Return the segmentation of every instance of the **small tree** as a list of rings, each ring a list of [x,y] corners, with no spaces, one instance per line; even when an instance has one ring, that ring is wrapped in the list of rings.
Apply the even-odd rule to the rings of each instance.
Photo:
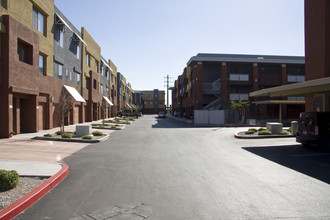
[[[250,103],[248,101],[244,101],[241,100],[237,101],[231,101],[231,104],[230,108],[235,110],[236,112],[237,110],[240,114],[240,115],[244,116],[245,114],[245,110],[249,107]],[[244,122],[244,118],[243,116],[243,120]]]
[[[60,129],[62,135],[64,132],[65,118],[68,114],[71,109],[73,108],[74,100],[73,98],[65,88],[63,87],[62,89],[60,98],[58,104],[58,109],[60,116]]]

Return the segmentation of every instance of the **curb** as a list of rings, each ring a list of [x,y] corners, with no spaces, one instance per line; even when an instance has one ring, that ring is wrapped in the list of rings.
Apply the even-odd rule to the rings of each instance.
[[[69,167],[65,164],[61,163],[62,169],[54,175],[52,176],[39,186],[26,195],[22,198],[12,204],[1,211],[0,212],[0,219],[2,220],[11,219],[13,218],[25,210],[37,201],[47,193],[59,183],[68,175],[69,171]]]
[[[238,133],[237,133],[233,135],[235,136],[233,137],[240,139],[259,139],[274,138],[285,138],[296,137],[293,135],[259,135],[249,136],[245,135],[247,136],[238,135]]]
[[[105,135],[105,136],[99,139],[90,140],[86,139],[77,139],[59,138],[47,137],[37,136],[30,139],[38,140],[55,141],[70,142],[87,143],[98,143],[102,141],[104,141],[108,139],[110,135],[108,134]]]

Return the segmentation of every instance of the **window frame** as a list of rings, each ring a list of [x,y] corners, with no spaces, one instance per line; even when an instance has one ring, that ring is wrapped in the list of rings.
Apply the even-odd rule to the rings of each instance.
[[[35,7],[33,5],[32,20],[32,27],[40,33],[44,35],[45,35],[45,18],[46,16]]]

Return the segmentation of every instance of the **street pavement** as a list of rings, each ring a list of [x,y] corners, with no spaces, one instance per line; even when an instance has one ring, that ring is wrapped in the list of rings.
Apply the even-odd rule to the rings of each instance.
[[[196,127],[168,118],[158,120],[155,116],[145,115],[124,130],[112,133],[109,139],[104,142],[85,147],[62,160],[70,169],[70,174],[55,188],[16,219],[136,219],[169,219],[173,220],[180,219],[291,219],[330,219],[330,151],[323,150],[307,149],[296,143],[294,138],[241,140],[233,138],[238,128],[208,128]]]

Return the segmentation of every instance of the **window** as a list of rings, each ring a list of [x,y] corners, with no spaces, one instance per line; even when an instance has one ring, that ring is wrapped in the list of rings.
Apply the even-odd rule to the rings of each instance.
[[[99,92],[103,93],[103,84],[101,84],[100,89],[101,87],[101,91]]]
[[[110,92],[109,87],[106,87],[106,93],[109,97],[110,96]]]
[[[7,0],[0,0],[0,6],[1,6],[5,8],[7,8]]]
[[[95,72],[98,72],[98,61],[95,60]]]
[[[72,72],[70,70],[69,76],[69,80],[72,81]]]
[[[43,34],[44,34],[44,15],[35,8],[33,8],[33,28]]]
[[[81,74],[77,73],[77,80],[78,86],[80,83],[80,79],[81,81],[80,75]]]
[[[78,45],[77,45],[77,54],[76,52],[77,59],[80,59],[80,52],[81,54],[80,50],[80,46]]]
[[[17,50],[19,61],[32,65],[33,64],[32,61],[32,46],[24,42],[19,39],[18,38],[17,49]]]
[[[59,29],[59,41],[60,47],[62,47],[63,49],[64,43],[64,34],[63,30]]]
[[[58,75],[60,79],[62,79],[63,73],[63,65],[62,64],[58,64]]]
[[[104,68],[102,64],[101,66],[101,74],[103,77],[104,73]]]
[[[112,74],[111,75],[111,83],[113,83],[113,78],[114,78]]]
[[[109,73],[108,75],[109,71],[107,67],[105,70],[105,76],[109,81]]]
[[[88,53],[86,53],[86,65],[89,66],[90,66],[90,57]]]
[[[40,54],[39,55],[39,73],[43,75],[45,75],[45,60],[46,60],[44,55]]]
[[[93,88],[96,89],[97,87],[97,83],[95,79],[93,81]]]

